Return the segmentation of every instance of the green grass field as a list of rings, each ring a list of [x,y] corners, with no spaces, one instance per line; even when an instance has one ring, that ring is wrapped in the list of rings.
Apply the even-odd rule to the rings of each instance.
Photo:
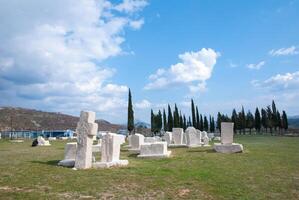
[[[246,199],[250,200],[257,199],[299,199],[299,138],[260,136],[236,136],[235,141],[244,144],[245,153],[227,155],[213,152],[212,148],[196,148],[192,149],[184,148],[172,149],[172,157],[167,159],[158,159],[154,160],[140,159],[129,155],[124,148],[121,153],[121,158],[129,160],[129,166],[124,168],[100,169],[80,170],[76,171],[69,168],[58,167],[56,163],[64,157],[64,142],[60,141],[53,142],[51,147],[31,147],[31,140],[23,143],[12,143],[8,140],[0,140],[0,199]]]

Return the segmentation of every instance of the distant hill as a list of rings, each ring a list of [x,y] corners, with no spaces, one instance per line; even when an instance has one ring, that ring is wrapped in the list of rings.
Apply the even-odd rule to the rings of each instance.
[[[288,118],[289,126],[291,128],[299,128],[299,116],[298,115],[296,116],[292,116]]]
[[[0,110],[0,131],[11,130],[11,128],[14,130],[63,130],[70,129],[74,130],[76,128],[79,117],[77,117],[60,113],[51,112],[47,112],[30,109],[9,107],[2,107]],[[115,124],[111,124],[110,122],[100,119],[95,121],[98,123],[98,131],[108,131],[115,132],[120,129],[124,129],[125,126]]]

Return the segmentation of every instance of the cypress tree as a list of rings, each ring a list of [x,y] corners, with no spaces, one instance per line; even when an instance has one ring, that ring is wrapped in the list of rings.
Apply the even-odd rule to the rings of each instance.
[[[196,119],[195,108],[193,99],[191,99],[191,105],[192,119],[192,123],[193,127],[196,127]]]
[[[233,109],[231,118],[233,123],[234,123],[234,132],[235,134],[238,126],[237,125],[237,117],[238,119],[237,113],[235,109]]]
[[[273,99],[272,102],[272,124],[276,132],[278,125],[277,116],[277,112],[276,105]]]
[[[168,129],[167,124],[167,120],[165,110],[163,107],[163,127],[164,131],[167,131]]]
[[[178,109],[176,104],[175,103],[175,108],[173,118],[174,123],[172,124],[174,124],[174,128],[178,128],[179,126],[179,114]]]
[[[246,126],[246,117],[243,105],[242,107],[241,114],[241,120],[240,118],[241,122],[241,129],[243,130],[243,134],[245,134]]]
[[[254,118],[251,112],[249,110],[246,117],[246,126],[249,130],[251,135],[251,131],[253,127],[254,129]]]
[[[261,127],[261,118],[260,113],[258,108],[256,108],[255,115],[255,121],[254,125],[255,123],[255,128],[258,133],[260,133]]]
[[[285,111],[283,111],[282,118],[282,126],[285,131],[288,129],[288,120],[287,115]]]
[[[134,124],[134,114],[132,102],[132,98],[130,89],[129,88],[128,101],[128,115],[127,128],[130,134],[131,134],[135,127]]]
[[[155,118],[152,108],[151,110],[151,132],[154,133],[155,129],[155,124],[154,123],[155,119],[153,118]]]
[[[180,110],[179,120],[180,118],[179,123],[180,121],[179,125],[180,123],[180,128],[184,128],[183,122],[184,124],[182,113],[181,115],[181,111]]]
[[[173,120],[171,108],[168,104],[168,131],[172,131],[173,125]]]
[[[207,131],[208,133],[209,128],[208,121],[206,116],[204,116],[204,131]]]
[[[270,106],[267,106],[266,113],[267,111],[267,126],[270,130],[271,136],[273,132],[273,130],[272,132],[273,124],[273,114],[271,109]]]
[[[217,128],[221,134],[221,124],[222,118],[221,120],[222,116],[220,112],[218,112],[217,117]]]
[[[187,126],[187,124],[185,114],[183,117],[183,129],[186,130]]]
[[[281,124],[282,124],[280,112],[277,110],[276,116],[277,124],[279,130],[279,134],[281,134]]]
[[[157,132],[160,132],[162,128],[162,114],[160,110],[158,111],[157,120]]]
[[[200,119],[197,105],[196,107],[196,124],[195,128],[198,129],[200,129]]]
[[[214,117],[212,117],[211,128],[210,128],[212,133],[216,132],[215,131],[215,122]]]
[[[192,124],[191,117],[189,115],[189,119],[187,123],[187,128],[191,126],[192,126]]]
[[[200,119],[199,126],[200,124],[199,130],[202,131],[203,131],[204,128],[202,127],[204,126],[202,114],[200,114]]]
[[[266,110],[262,108],[261,111],[262,118],[261,121],[262,125],[266,131],[267,134],[267,127],[268,129],[267,122],[267,114]]]

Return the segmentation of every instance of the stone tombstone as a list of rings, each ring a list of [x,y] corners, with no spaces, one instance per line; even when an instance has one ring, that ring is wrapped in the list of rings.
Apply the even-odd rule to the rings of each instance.
[[[141,145],[140,151],[140,155],[139,155],[136,157],[143,158],[158,158],[169,157],[171,153],[171,151],[168,151],[167,148],[167,142],[156,142],[154,143],[145,143]]]
[[[145,143],[151,143],[160,142],[161,140],[161,138],[157,136],[153,136],[155,137],[145,137],[144,140]]]
[[[38,136],[37,138],[38,144],[38,146],[49,146],[52,145],[48,142],[50,141],[45,140],[42,136]]]
[[[186,136],[186,143],[188,147],[197,147],[201,145],[201,140],[198,140],[197,131],[194,127],[188,127],[185,132]]]
[[[136,133],[133,136],[132,134],[130,141],[131,139],[131,143],[129,151],[131,153],[139,153],[140,151],[140,147],[144,142],[144,136],[142,134]]]
[[[95,162],[93,165],[93,167],[98,168],[104,168],[114,166],[123,166],[128,164],[128,161],[126,160],[120,160],[120,147],[123,142],[123,137],[124,136],[113,133],[107,133],[107,134],[103,136],[101,150],[101,162]]]
[[[172,132],[166,132],[163,137],[163,138],[167,143],[167,145],[172,144]]]
[[[73,143],[67,143],[65,146],[64,156],[64,160],[61,160],[58,164],[58,165],[68,167],[73,167],[75,164],[76,155],[77,147],[77,143],[75,142]]]
[[[196,132],[197,130],[196,134],[197,140],[200,141],[202,140],[202,135],[201,131],[197,129]]]
[[[184,133],[182,128],[173,128],[172,131],[172,135],[174,144],[177,145],[182,145],[183,143],[183,141]]]
[[[233,139],[234,131],[233,133],[234,123],[228,122],[222,122],[221,125],[221,143],[224,144],[231,144],[233,143]]]
[[[98,125],[95,121],[95,112],[87,111],[81,111],[80,118],[79,122],[78,122],[76,131],[77,135],[77,140],[78,144],[76,154],[75,164],[75,168],[80,169],[87,169],[92,167],[92,151],[93,139],[97,132],[98,126]]]

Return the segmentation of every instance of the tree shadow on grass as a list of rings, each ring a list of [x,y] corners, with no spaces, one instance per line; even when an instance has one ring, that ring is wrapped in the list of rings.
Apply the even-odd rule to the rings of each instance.
[[[187,152],[194,153],[215,153],[217,152],[213,149],[194,149],[192,150],[187,150]]]
[[[61,160],[57,160],[43,161],[38,161],[34,160],[36,161],[29,161],[32,163],[37,164],[41,164],[54,166],[58,166],[58,162]]]

